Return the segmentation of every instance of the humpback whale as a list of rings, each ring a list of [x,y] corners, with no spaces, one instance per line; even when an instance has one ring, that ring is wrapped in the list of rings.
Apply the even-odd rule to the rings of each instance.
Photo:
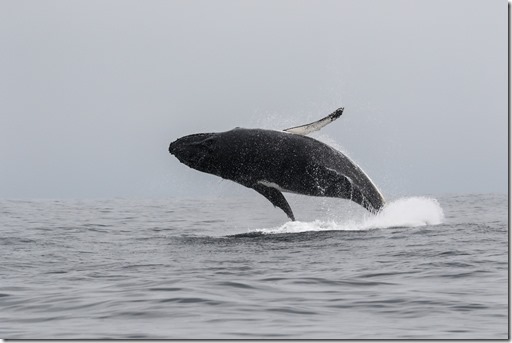
[[[279,131],[275,130],[236,128],[225,132],[191,134],[178,139],[170,144],[169,151],[182,163],[193,169],[233,181],[256,191],[265,197],[275,206],[283,210],[291,220],[296,220],[293,211],[281,192],[288,192],[305,195],[348,199],[362,206],[372,213],[377,213],[384,205],[385,199],[375,185],[359,166],[342,153],[323,143],[306,135],[321,128],[337,119],[342,115],[344,108],[339,108],[328,116],[309,124],[294,127]]]

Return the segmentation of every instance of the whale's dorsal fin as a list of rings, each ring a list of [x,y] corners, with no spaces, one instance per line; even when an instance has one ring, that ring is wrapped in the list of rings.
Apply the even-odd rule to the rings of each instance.
[[[332,122],[341,116],[343,112],[344,108],[339,108],[334,112],[327,116],[315,122],[300,126],[289,128],[282,131],[302,135],[306,135],[312,132],[319,130],[328,124]]]
[[[284,211],[289,218],[293,221],[295,220],[292,210],[282,193],[277,189],[273,187],[268,187],[261,183],[258,183],[254,185],[253,184],[252,188],[269,200],[275,207],[278,207]]]

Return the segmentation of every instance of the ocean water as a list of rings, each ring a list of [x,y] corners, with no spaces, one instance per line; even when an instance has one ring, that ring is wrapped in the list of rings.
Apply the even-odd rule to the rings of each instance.
[[[381,213],[374,216],[345,200],[313,198],[287,195],[298,220],[290,223],[284,214],[256,194],[244,197],[200,199],[140,199],[0,201],[0,339],[41,339],[201,339],[206,338],[247,339],[508,339],[508,200],[506,195],[484,194],[393,198]]]

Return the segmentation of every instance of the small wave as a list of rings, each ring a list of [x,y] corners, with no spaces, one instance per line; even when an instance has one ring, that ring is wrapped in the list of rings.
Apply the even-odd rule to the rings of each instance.
[[[254,231],[254,235],[267,234],[296,233],[310,231],[358,231],[374,229],[381,229],[395,227],[417,227],[429,225],[438,225],[443,223],[444,219],[444,214],[440,205],[436,199],[424,197],[409,197],[398,199],[389,203],[378,213],[374,215],[368,214],[361,218],[353,219],[342,221],[328,221],[316,220],[312,222],[288,222],[279,227],[275,228],[262,229]]]

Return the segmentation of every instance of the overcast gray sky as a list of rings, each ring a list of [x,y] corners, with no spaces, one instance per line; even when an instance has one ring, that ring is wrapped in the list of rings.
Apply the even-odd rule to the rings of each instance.
[[[345,112],[341,119],[322,130],[323,139],[332,140],[358,162],[387,196],[453,193],[507,192],[507,2],[503,0],[353,0],[155,1],[94,1],[48,1],[2,0],[0,4],[0,198],[35,198],[145,196],[197,196],[219,191],[228,193],[233,189],[217,178],[189,169],[168,153],[168,143],[183,135],[199,132],[225,131],[237,126],[281,129],[315,120],[344,105]]]

